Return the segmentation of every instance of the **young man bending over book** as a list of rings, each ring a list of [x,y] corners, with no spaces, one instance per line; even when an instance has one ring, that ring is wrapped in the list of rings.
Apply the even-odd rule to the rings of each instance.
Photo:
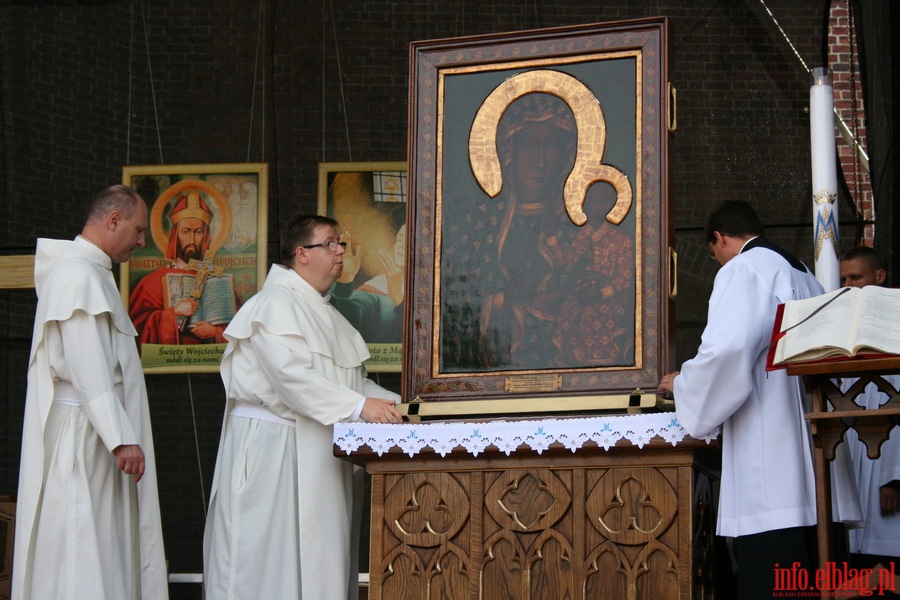
[[[696,357],[684,363],[680,371],[665,375],[658,386],[661,394],[674,394],[677,418],[689,433],[700,438],[721,424],[723,453],[717,534],[734,538],[739,598],[751,600],[774,597],[774,569],[798,564],[813,578],[816,566],[815,543],[816,503],[812,456],[803,403],[804,397],[799,378],[787,376],[784,370],[766,373],[766,360],[777,305],[789,301],[823,294],[821,285],[801,261],[763,237],[763,227],[753,208],[744,201],[728,201],[716,209],[707,220],[706,235],[711,254],[722,266],[717,275],[709,303],[708,319]]]
[[[855,429],[849,429],[845,438],[849,445],[863,512],[863,527],[850,530],[849,537],[852,568],[869,569],[879,564],[890,570],[892,563],[896,563],[900,554],[900,428],[895,426],[891,431],[889,439],[882,444],[880,458],[873,460],[868,458],[865,446],[859,439]],[[877,254],[872,248],[861,246],[847,251],[840,259],[841,282],[842,286],[861,287],[869,285],[882,286],[886,279],[886,272]],[[865,409],[875,409],[888,400],[888,396],[878,390],[874,383],[870,383],[862,393],[853,400]],[[896,389],[900,389],[900,375],[887,375],[883,377]],[[842,389],[846,392],[855,381],[851,379],[842,381]]]

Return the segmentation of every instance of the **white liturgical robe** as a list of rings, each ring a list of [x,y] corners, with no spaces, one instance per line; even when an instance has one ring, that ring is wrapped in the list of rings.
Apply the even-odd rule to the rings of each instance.
[[[674,386],[676,413],[681,424],[691,435],[702,436],[722,424],[723,455],[717,529],[719,535],[735,537],[779,529],[816,525],[816,501],[810,438],[804,414],[804,396],[799,378],[787,376],[784,370],[766,372],[766,358],[778,304],[821,294],[823,290],[813,275],[793,267],[783,256],[769,248],[745,246],[742,252],[722,266],[716,277],[709,303],[708,321],[696,356],[683,364]]]
[[[226,407],[204,539],[204,561],[206,600],[284,598],[311,600],[346,600],[357,597],[356,551],[351,532],[353,505],[352,481],[353,465],[333,455],[333,423],[350,418],[357,418],[365,397],[379,397],[399,401],[399,396],[369,381],[362,363],[370,355],[360,335],[323,296],[292,270],[274,264],[260,293],[247,301],[224,332],[228,342],[220,369],[227,394]]]
[[[73,241],[39,239],[35,259],[35,284],[38,300],[29,365],[18,495],[12,599],[76,598],[96,600],[163,599],[169,596],[162,536],[153,444],[145,384],[135,341],[136,332],[125,310],[111,270],[111,259],[101,250],[81,237]],[[139,444],[145,455],[145,472],[139,483],[119,470],[111,451],[122,444]]]
[[[887,516],[882,515],[880,505],[880,487],[895,481],[900,481],[900,427],[896,426],[890,430],[890,437],[882,444],[880,457],[875,460],[868,458],[866,447],[859,439],[856,429],[848,429],[845,438],[850,448],[856,480],[863,512],[863,527],[849,530],[850,552],[895,557],[900,557],[900,512]],[[890,398],[879,390],[875,384],[870,383],[855,400],[858,405],[870,410],[876,409]],[[900,375],[885,375],[884,377],[895,389],[900,389]],[[845,381],[842,388],[845,392],[855,380]]]

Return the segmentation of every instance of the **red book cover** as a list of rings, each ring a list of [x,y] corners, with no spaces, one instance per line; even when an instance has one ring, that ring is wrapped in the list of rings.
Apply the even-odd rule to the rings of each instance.
[[[781,327],[783,318],[784,304],[780,304],[777,308],[776,314],[773,326],[773,330],[767,354],[766,365],[766,370],[769,371],[777,370],[786,368],[786,365],[774,365],[774,357],[778,341],[784,336],[784,332],[781,331]]]

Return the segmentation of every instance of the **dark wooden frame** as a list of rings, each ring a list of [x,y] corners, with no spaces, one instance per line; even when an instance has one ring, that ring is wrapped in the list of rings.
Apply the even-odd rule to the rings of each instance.
[[[631,406],[646,406],[662,374],[671,368],[674,297],[677,291],[667,180],[668,133],[674,130],[674,96],[667,79],[667,19],[657,18],[611,23],[412,43],[410,51],[409,147],[410,151],[408,228],[411,254],[408,282],[407,326],[405,338],[404,395],[433,407],[440,401],[443,414],[550,412],[612,408],[605,400],[613,396]],[[441,261],[443,216],[460,207],[450,206],[444,185],[464,185],[466,176],[477,182],[472,170],[451,164],[453,150],[445,144],[447,134],[469,126],[458,118],[445,122],[449,115],[472,114],[496,86],[515,75],[535,70],[568,72],[583,82],[600,100],[602,84],[590,70],[612,64],[609,58],[634,62],[634,120],[630,151],[636,159],[630,178],[634,197],[629,218],[634,218],[635,329],[633,365],[562,365],[549,369],[448,371],[441,366]],[[448,93],[447,80],[454,76],[472,106],[453,113],[459,94]],[[606,141],[607,156],[622,156],[615,148],[622,142],[611,128]]]

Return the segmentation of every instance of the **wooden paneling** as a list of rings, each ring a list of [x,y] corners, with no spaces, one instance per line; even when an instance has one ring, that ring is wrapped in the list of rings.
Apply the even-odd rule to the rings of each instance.
[[[701,464],[709,449],[667,447],[595,454],[549,453],[542,456],[503,456],[372,459],[367,464],[373,483],[369,597],[373,600],[474,599],[503,598],[513,600],[580,598],[619,600],[712,599],[712,579],[715,475]]]

